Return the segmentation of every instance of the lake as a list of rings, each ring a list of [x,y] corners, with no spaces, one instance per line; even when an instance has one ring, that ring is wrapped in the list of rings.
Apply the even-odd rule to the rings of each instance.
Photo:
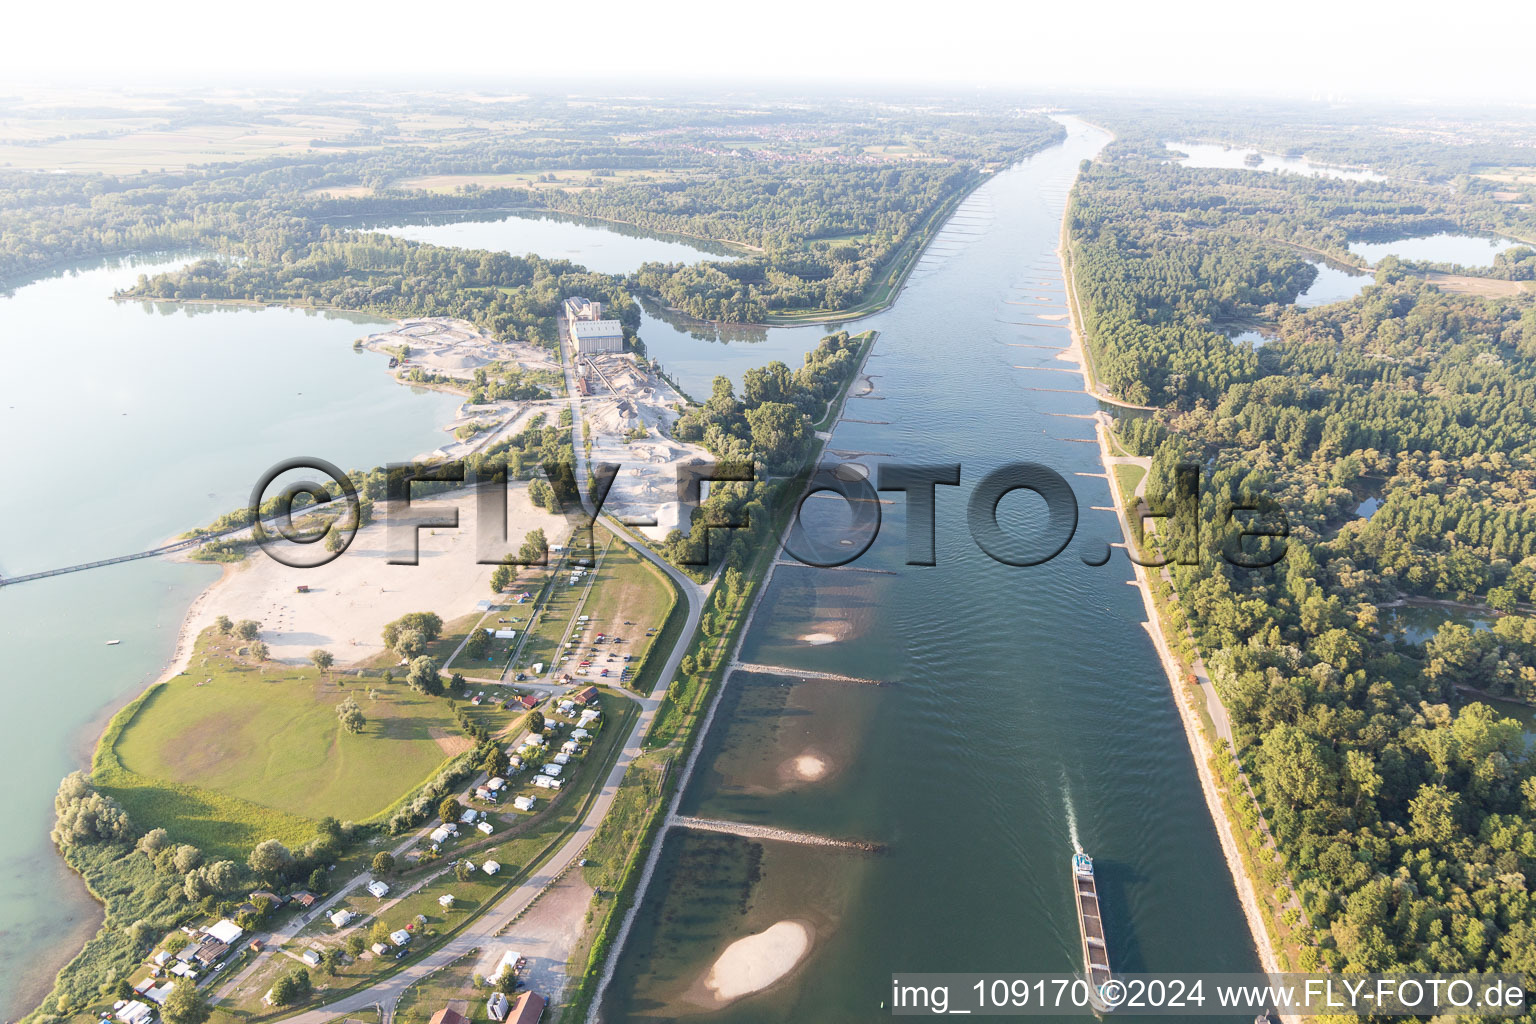
[[[1295,304],[1300,307],[1307,308],[1348,300],[1359,294],[1368,286],[1374,284],[1374,276],[1370,273],[1351,271],[1323,261],[1309,261],[1317,270],[1317,275],[1312,285],[1299,295]]]
[[[849,326],[882,332],[867,367],[875,390],[851,399],[828,448],[864,462],[961,463],[962,486],[937,488],[937,566],[905,565],[907,518],[902,497],[892,494],[874,547],[846,570],[781,566],[764,595],[739,656],[784,671],[735,674],[727,686],[681,811],[889,844],[881,856],[671,831],[607,999],[608,1019],[753,1022],[886,1020],[891,973],[906,971],[1079,971],[1081,958],[1068,869],[1075,840],[1098,860],[1113,965],[1120,971],[1256,971],[1257,958],[1201,792],[1172,692],[1142,624],[1145,614],[1122,551],[1101,567],[1090,566],[1120,534],[1102,467],[1088,416],[1099,407],[1058,353],[1066,344],[1064,292],[1056,251],[1065,197],[1080,161],[1097,153],[1109,136],[1069,118],[1068,140],[995,177],[962,203],[891,308]],[[1061,557],[1033,568],[1006,567],[980,552],[964,525],[969,492],[987,471],[1016,461],[1038,461],[1064,474],[1079,502],[1078,534]],[[702,980],[725,945],[784,920],[800,921],[815,934],[809,957],[784,982],[718,1010],[698,1001]],[[998,507],[1005,531],[1039,528],[1038,502],[1013,495]],[[837,524],[848,518],[839,501],[807,501],[807,521]],[[798,668],[886,680],[880,687],[796,678]]]
[[[1256,150],[1217,144],[1165,141],[1164,145],[1170,151],[1188,155],[1175,158],[1182,167],[1201,168],[1237,169],[1276,173],[1283,171],[1311,176],[1337,178],[1356,181],[1384,181],[1387,177],[1368,170],[1340,167],[1312,162],[1301,158],[1265,153],[1261,153],[1262,161],[1256,165],[1247,163],[1246,158]]]
[[[442,393],[402,387],[385,370],[386,356],[353,352],[352,339],[379,329],[375,318],[287,309],[113,302],[113,291],[187,260],[160,258],[109,261],[28,284],[0,298],[0,424],[0,471],[12,484],[0,490],[0,573],[16,575],[143,550],[248,502],[250,489],[264,470],[287,456],[318,455],[347,469],[409,458],[438,446],[460,400]],[[52,797],[63,774],[85,765],[106,713],[160,675],[170,658],[181,622],[194,596],[218,576],[217,568],[155,558],[0,588],[0,651],[10,712],[0,724],[0,769],[9,783],[0,793],[0,859],[8,868],[0,877],[0,1019],[20,1017],[45,994],[56,971],[94,927],[95,907],[51,847]]]
[[[1385,631],[1408,643],[1422,644],[1433,638],[1440,626],[1446,623],[1453,623],[1465,626],[1475,631],[1491,629],[1494,621],[1492,617],[1454,606],[1410,604],[1389,608],[1382,626]]]
[[[548,212],[472,211],[459,213],[432,213],[385,219],[377,218],[346,219],[345,226],[380,232],[415,241],[444,246],[507,252],[519,255],[534,253],[547,259],[565,259],[602,274],[623,275],[633,273],[645,262],[671,262],[688,263],[733,258],[741,253],[717,243],[680,236],[660,236],[625,225]]]
[[[1255,348],[1261,348],[1272,341],[1276,340],[1274,336],[1263,332],[1257,329],[1244,329],[1240,330],[1228,330],[1227,335],[1235,345],[1248,344]]]
[[[649,357],[655,360],[687,395],[701,402],[710,396],[714,376],[723,375],[731,379],[739,395],[744,371],[779,359],[793,370],[803,364],[805,354],[814,349],[822,337],[843,329],[842,323],[792,327],[752,327],[740,325],[702,323],[644,308],[638,335]]]
[[[1456,264],[1467,267],[1491,267],[1497,254],[1511,247],[1523,244],[1511,240],[1450,233],[1439,233],[1383,242],[1356,241],[1349,243],[1348,250],[1361,256],[1374,265],[1389,254],[1401,259],[1434,263]]]

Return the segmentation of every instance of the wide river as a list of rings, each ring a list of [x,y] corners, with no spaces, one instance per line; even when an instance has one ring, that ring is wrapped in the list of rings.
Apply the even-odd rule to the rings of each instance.
[[[742,1022],[884,1020],[893,972],[1075,972],[1082,964],[1067,865],[1075,840],[1097,859],[1114,968],[1120,971],[1257,971],[1257,956],[1205,804],[1170,689],[1144,627],[1144,612],[1123,550],[1101,567],[1084,564],[1120,535],[1089,418],[1098,407],[1058,352],[1067,345],[1063,281],[1056,254],[1064,203],[1079,163],[1108,141],[1099,130],[1070,119],[1068,140],[989,181],[962,205],[932,244],[894,307],[853,326],[882,332],[868,366],[874,390],[850,401],[829,445],[833,460],[962,464],[961,486],[937,488],[937,566],[907,567],[904,501],[892,494],[876,545],[848,570],[779,567],[743,643],[743,662],[787,668],[790,674],[737,673],[730,679],[681,813],[873,841],[889,847],[878,856],[678,831],[671,832],[606,1004],[606,1020],[682,1018]],[[981,552],[964,525],[969,492],[990,469],[1015,461],[1043,462],[1070,481],[1081,510],[1077,538],[1056,560],[1033,568],[1009,568]],[[798,922],[815,935],[808,955],[786,982],[720,1007],[710,968],[727,944],[782,921]],[[1006,526],[1021,533],[1041,526],[1034,500],[1010,496],[999,509]],[[797,667],[884,680],[883,687],[795,679]],[[841,502],[811,500],[806,507],[841,509]]]

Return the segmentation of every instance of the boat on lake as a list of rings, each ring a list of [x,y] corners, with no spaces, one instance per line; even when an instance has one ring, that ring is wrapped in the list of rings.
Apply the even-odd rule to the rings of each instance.
[[[1112,1009],[1100,993],[1112,977],[1097,886],[1092,859],[1079,848],[1072,857],[1071,866],[1078,921],[1080,929],[1085,977],[1088,983],[1089,1000],[1095,1010],[1101,1013],[1108,1012]]]

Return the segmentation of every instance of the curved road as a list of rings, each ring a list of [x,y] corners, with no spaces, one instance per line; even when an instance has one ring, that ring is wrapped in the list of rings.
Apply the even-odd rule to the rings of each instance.
[[[399,996],[411,985],[477,947],[482,949],[496,941],[496,932],[527,908],[540,893],[577,861],[609,811],[628,766],[640,752],[640,744],[659,707],[698,626],[707,589],[697,584],[636,538],[629,528],[609,518],[604,526],[658,567],[676,584],[686,604],[686,618],[683,629],[662,668],[651,695],[639,699],[642,710],[591,807],[571,837],[538,870],[430,954],[411,961],[403,970],[366,990],[285,1019],[294,1024],[328,1024],[340,1016],[378,1005],[386,1023]],[[580,453],[580,401],[574,385],[574,356],[565,366],[573,417],[573,452]],[[577,453],[578,478],[584,507],[590,512],[586,480],[589,470]]]

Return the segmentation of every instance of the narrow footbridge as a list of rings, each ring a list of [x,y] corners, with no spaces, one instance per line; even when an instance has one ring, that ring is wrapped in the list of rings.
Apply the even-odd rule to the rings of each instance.
[[[9,585],[131,561],[160,556],[205,543],[210,538],[198,537],[182,540],[156,548],[111,558],[27,574],[0,578],[0,586]]]

